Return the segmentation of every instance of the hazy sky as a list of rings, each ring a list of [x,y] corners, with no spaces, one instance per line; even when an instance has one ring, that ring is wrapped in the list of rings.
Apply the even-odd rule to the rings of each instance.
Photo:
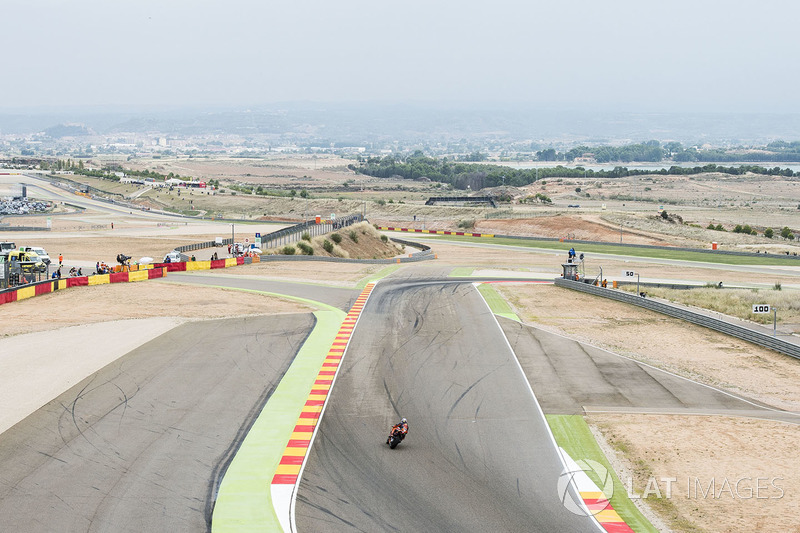
[[[656,111],[747,111],[800,112],[800,45],[797,23],[800,18],[800,3],[793,1],[570,1],[461,1],[302,0],[288,1],[256,0],[3,0],[0,28],[0,109],[97,105],[169,106],[198,105],[245,106],[290,101],[335,101],[507,103],[546,107],[566,107]]]

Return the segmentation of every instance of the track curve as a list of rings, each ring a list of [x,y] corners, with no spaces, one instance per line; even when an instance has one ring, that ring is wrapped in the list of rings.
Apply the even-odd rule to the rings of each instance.
[[[478,292],[468,283],[417,282],[384,280],[375,289],[352,339],[301,480],[296,507],[297,530],[301,532],[350,531],[598,531],[593,519],[570,514],[561,504],[556,484],[563,468],[546,424],[500,328]],[[389,426],[402,415],[410,421],[409,437],[394,451],[384,445]]]

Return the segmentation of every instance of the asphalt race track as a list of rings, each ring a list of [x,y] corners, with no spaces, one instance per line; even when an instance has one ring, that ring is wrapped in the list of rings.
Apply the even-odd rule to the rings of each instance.
[[[167,283],[171,282],[215,286],[247,290],[252,290],[291,296],[321,302],[346,311],[351,307],[358,296],[358,291],[353,289],[322,286],[306,283],[293,283],[247,277],[243,277],[221,274],[217,274],[212,271],[197,271],[190,273],[170,272],[167,278],[163,278],[159,282]]]
[[[207,531],[218,480],[253,420],[283,375],[315,322],[311,313],[207,321],[184,324],[133,351],[94,374],[4,433],[0,442],[0,530],[12,532],[109,531],[117,532],[176,531]]]
[[[754,416],[768,417],[781,412],[769,409],[758,403],[711,388],[635,361],[582,343],[501,317],[499,321],[521,363],[544,412],[548,414],[584,414],[588,411],[698,413],[717,414],[751,412]]]
[[[470,283],[387,281],[379,283],[369,300],[347,352],[303,474],[296,506],[297,529],[301,532],[354,531],[568,531],[572,532],[599,531],[590,518],[573,515],[561,505],[557,483],[562,467],[542,415],[498,325],[478,292]],[[409,418],[409,437],[394,451],[384,444],[390,425],[402,416]]]

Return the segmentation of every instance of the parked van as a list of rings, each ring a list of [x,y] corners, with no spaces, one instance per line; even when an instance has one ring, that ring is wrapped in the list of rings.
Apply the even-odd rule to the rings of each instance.
[[[165,255],[163,263],[173,263],[180,262],[182,261],[180,252],[173,250]]]
[[[14,242],[0,242],[0,252],[10,251],[16,249],[16,246]]]
[[[23,247],[22,249],[28,252],[32,252],[36,253],[39,257],[41,261],[47,265],[51,265],[51,259],[47,253],[43,248],[39,247]]]

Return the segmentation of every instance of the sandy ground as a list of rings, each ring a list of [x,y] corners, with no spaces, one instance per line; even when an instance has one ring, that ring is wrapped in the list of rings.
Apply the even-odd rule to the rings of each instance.
[[[475,231],[483,233],[539,236],[553,238],[569,238],[579,240],[591,240],[609,242],[619,242],[620,228],[603,221],[597,216],[586,216],[580,217],[565,215],[525,219],[505,220],[501,219],[489,220],[481,220],[476,222]],[[665,245],[667,241],[652,234],[647,234],[630,229],[623,229],[623,238],[625,243],[656,245]]]
[[[650,489],[649,504],[660,511],[675,532],[697,531],[690,523],[704,531],[725,533],[744,532],[800,532],[800,516],[797,511],[800,497],[800,464],[797,460],[797,426],[773,422],[720,417],[628,415],[592,415],[587,421],[597,427],[616,450],[624,450],[624,458],[614,466],[624,485],[631,479],[632,494],[642,496]],[[671,495],[666,493],[671,484]],[[672,483],[663,480],[672,478]]]
[[[800,495],[800,468],[796,459],[797,425],[738,418],[626,414],[604,415],[593,414],[587,418],[619,453],[615,467],[622,480],[631,475],[635,493],[641,494],[647,486],[648,476],[677,478],[672,499],[647,503],[673,530],[682,532],[707,531],[711,532],[772,531],[800,532],[800,520],[796,512]],[[641,309],[552,286],[494,285],[501,291],[523,321],[654,365],[695,380],[758,400],[782,409],[800,411],[800,361],[720,334]],[[767,477],[770,490],[761,491],[761,500],[747,495],[748,479],[740,482],[740,495],[732,497],[720,487],[727,477],[730,484],[745,477]],[[702,497],[713,478],[716,482],[716,498]],[[704,485],[699,498],[694,479]],[[769,484],[773,479],[784,495]],[[692,490],[687,498],[687,479]],[[664,492],[667,484],[659,481]]]
[[[307,307],[295,302],[258,294],[232,290],[201,287],[192,287],[191,291],[179,285],[168,284],[168,276],[165,281],[147,281],[72,288],[0,306],[0,338],[26,333],[46,331],[72,326],[124,319],[138,319],[156,317],[180,318],[184,319],[217,318],[263,314],[289,313],[307,311]]]
[[[605,278],[610,280],[622,277],[623,270],[634,270],[639,273],[642,281],[666,279],[683,280],[695,280],[711,283],[758,283],[770,286],[780,282],[785,286],[793,283],[800,284],[800,265],[796,267],[778,267],[782,271],[793,271],[797,275],[789,278],[784,274],[772,274],[768,271],[773,267],[764,267],[764,273],[757,274],[725,269],[725,266],[696,267],[667,265],[634,260],[596,258],[589,254],[585,258],[585,272],[587,276],[598,276],[602,267]],[[485,268],[502,268],[518,271],[552,272],[554,277],[561,275],[561,265],[566,259],[566,253],[559,251],[546,252],[528,251],[510,251],[506,249],[482,248],[459,246],[440,241],[435,238],[419,238],[416,240],[430,245],[434,242],[439,265],[466,266]],[[415,240],[412,235],[408,239]],[[575,248],[580,253],[580,247]]]
[[[336,286],[353,287],[364,278],[375,274],[392,265],[321,262],[283,262],[278,261],[247,265],[233,269],[227,269],[221,274],[214,273],[214,275],[220,275],[240,277],[256,277],[262,279],[277,279],[296,282],[317,283]]]

